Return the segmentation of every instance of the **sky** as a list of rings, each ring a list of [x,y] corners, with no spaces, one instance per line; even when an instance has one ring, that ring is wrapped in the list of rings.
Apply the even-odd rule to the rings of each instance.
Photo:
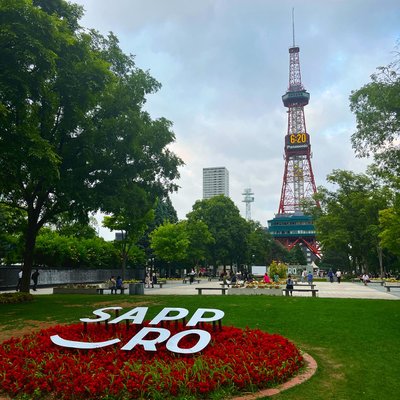
[[[75,0],[86,9],[80,25],[97,30],[104,35],[111,31],[117,36],[124,52],[135,56],[136,67],[146,70],[163,85],[159,92],[148,96],[145,108],[153,118],[165,117],[172,122],[176,140],[170,147],[186,164],[180,168],[179,190],[170,197],[180,219],[184,219],[196,200],[202,199],[202,169],[208,167],[227,167],[230,179],[230,197],[245,218],[244,189],[251,188],[255,198],[251,206],[251,218],[266,226],[278,211],[284,168],[284,137],[287,132],[287,110],[280,99],[289,86],[289,47],[293,45],[292,8],[295,15],[295,44],[300,47],[301,76],[303,85],[310,94],[310,103],[304,108],[307,130],[311,139],[312,164],[316,185],[329,187],[326,178],[335,168],[363,172],[370,160],[356,158],[350,139],[356,128],[356,120],[349,107],[349,95],[369,82],[377,67],[389,64],[394,58],[395,45],[400,39],[400,3],[396,0],[161,0]],[[101,228],[100,235],[112,240],[114,235]]]

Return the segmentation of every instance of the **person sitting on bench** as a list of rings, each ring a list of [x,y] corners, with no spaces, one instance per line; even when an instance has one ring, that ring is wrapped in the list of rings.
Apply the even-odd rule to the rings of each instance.
[[[123,286],[123,282],[121,277],[119,275],[116,280],[116,290],[115,292],[117,293],[118,288],[121,292],[122,293]]]
[[[294,283],[292,279],[290,274],[289,273],[286,283],[286,290],[288,291],[289,295],[293,296],[292,292]]]
[[[111,276],[111,277],[108,283],[109,289],[111,290],[111,294],[113,294],[115,291],[115,295],[117,293],[116,290],[117,289],[116,286],[116,281],[114,276]]]

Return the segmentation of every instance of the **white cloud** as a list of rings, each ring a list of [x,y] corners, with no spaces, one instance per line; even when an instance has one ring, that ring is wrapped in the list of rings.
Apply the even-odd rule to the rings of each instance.
[[[124,52],[135,54],[136,65],[148,71],[163,84],[161,91],[149,97],[146,107],[154,118],[163,116],[173,122],[177,141],[171,148],[187,163],[181,168],[180,191],[171,197],[180,218],[184,218],[196,200],[202,197],[202,167],[226,166],[230,173],[230,186],[231,198],[245,215],[242,191],[250,186],[255,194],[255,201],[252,205],[252,217],[264,224],[277,212],[282,181],[284,136],[287,129],[287,115],[280,98],[288,86],[289,57],[288,50],[292,43],[291,16],[293,1],[237,0],[80,0],[87,10],[82,24],[105,33],[112,31],[118,36]],[[392,57],[391,53],[399,36],[400,9],[397,0],[387,0],[383,3],[377,0],[327,1],[303,0],[296,2],[296,44],[300,46],[300,58],[303,84],[311,95],[310,104],[305,108],[306,124],[311,137],[313,155],[312,164],[317,185],[326,185],[325,176],[334,169],[351,169],[359,172],[364,169],[368,161],[356,159],[349,139],[355,128],[355,120],[349,109],[349,93],[366,84],[377,66],[389,64]]]

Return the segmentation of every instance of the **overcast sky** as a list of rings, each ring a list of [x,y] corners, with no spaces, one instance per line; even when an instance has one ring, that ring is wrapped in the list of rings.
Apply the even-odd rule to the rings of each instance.
[[[150,72],[163,86],[159,92],[150,96],[145,107],[154,118],[164,117],[173,122],[176,141],[171,149],[185,161],[185,166],[180,169],[179,190],[171,199],[180,219],[184,219],[196,200],[202,199],[202,169],[206,167],[225,166],[230,173],[230,196],[245,217],[244,188],[253,189],[255,200],[251,207],[251,217],[265,226],[278,210],[284,165],[284,138],[287,128],[287,111],[280,100],[288,87],[289,58],[288,49],[292,44],[292,7],[295,7],[295,40],[300,49],[302,83],[311,96],[309,105],[305,107],[306,126],[310,136],[313,155],[312,164],[317,186],[326,186],[326,176],[334,169],[344,169],[362,172],[369,161],[356,159],[349,138],[355,130],[355,119],[349,108],[349,94],[368,82],[378,66],[387,65],[393,58],[396,43],[400,38],[400,4],[398,0],[194,0],[77,0],[86,10],[81,25],[95,29],[106,35],[110,30],[115,33],[124,52],[135,55],[136,66]]]

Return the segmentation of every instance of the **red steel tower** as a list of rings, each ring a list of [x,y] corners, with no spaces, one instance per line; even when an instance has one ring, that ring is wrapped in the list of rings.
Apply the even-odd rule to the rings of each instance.
[[[293,28],[293,46],[289,48],[290,63],[289,68],[289,86],[287,91],[282,97],[284,106],[288,108],[288,125],[284,150],[285,165],[278,213],[273,220],[268,221],[269,231],[274,238],[289,249],[298,244],[304,248],[310,262],[316,257],[320,258],[320,250],[315,235],[315,230],[311,216],[303,213],[303,204],[305,200],[315,201],[311,197],[317,192],[311,162],[311,152],[310,137],[307,132],[304,111],[304,107],[308,104],[310,96],[303,86],[301,80],[301,76],[299,55],[300,49],[295,45]]]
[[[304,111],[304,107],[308,104],[310,96],[301,83],[301,77],[299,55],[300,48],[294,45],[289,50],[290,61],[289,72],[289,86],[287,91],[282,97],[284,106],[288,108],[288,126],[287,133],[285,137],[285,163],[282,188],[279,206],[278,214],[284,214],[302,211],[302,202],[307,199],[311,199],[313,194],[317,192],[311,162],[311,152],[310,137],[307,132]]]

